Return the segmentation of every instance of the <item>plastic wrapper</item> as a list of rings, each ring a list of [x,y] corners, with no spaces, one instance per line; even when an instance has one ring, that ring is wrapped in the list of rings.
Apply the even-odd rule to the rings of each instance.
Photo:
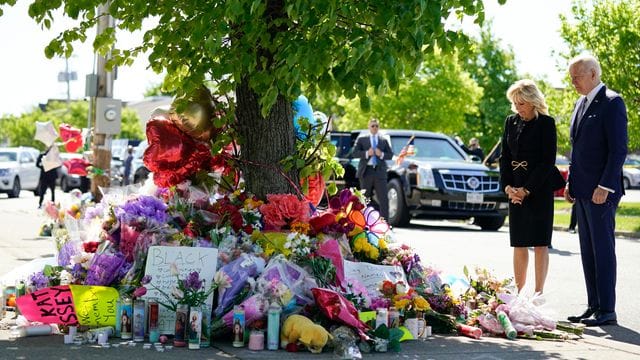
[[[488,331],[493,334],[503,334],[504,330],[500,324],[495,316],[490,313],[479,315],[478,319],[482,327]]]
[[[332,342],[334,349],[334,354],[337,358],[345,360],[354,359],[362,359],[362,355],[357,343],[358,338],[354,332],[347,326],[341,326],[330,332],[333,338]]]
[[[359,319],[358,312],[352,303],[340,294],[330,289],[318,288],[313,288],[312,292],[315,298],[316,303],[326,317],[327,316],[331,321],[339,322],[352,327],[356,329],[361,339],[368,339],[368,337],[365,333],[369,328],[366,324]]]
[[[508,316],[512,323],[517,323],[525,325],[532,325],[535,327],[541,327],[548,330],[555,330],[556,326],[556,321],[549,316],[544,314],[542,306],[544,302],[542,295],[538,294],[532,298],[522,295],[515,295],[503,293],[498,295],[508,308]]]
[[[264,269],[264,260],[254,256],[243,254],[242,256],[222,267],[218,272],[222,274],[216,274],[216,278],[220,278],[224,276],[229,280],[228,287],[219,288],[218,305],[214,312],[217,317],[221,316],[225,310],[230,308],[234,303],[234,299],[241,291],[247,283],[248,279],[256,276]]]
[[[313,295],[311,289],[317,287],[316,281],[302,268],[295,264],[289,261],[283,255],[279,255],[272,258],[257,280],[257,284],[272,284],[275,282],[281,282],[291,293],[293,301],[290,306],[298,305],[302,306],[314,303]],[[292,310],[287,307],[288,303],[282,303],[284,313]],[[265,294],[263,289],[255,289],[261,292],[264,297]]]
[[[318,253],[321,256],[330,259],[332,263],[336,269],[336,278],[341,286],[345,286],[344,281],[344,263],[342,255],[340,251],[340,245],[336,239],[331,239],[324,242],[319,246]]]

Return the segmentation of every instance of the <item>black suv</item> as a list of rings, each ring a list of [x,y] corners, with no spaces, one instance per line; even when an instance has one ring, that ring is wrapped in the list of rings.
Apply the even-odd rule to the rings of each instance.
[[[505,193],[500,190],[499,171],[492,170],[480,163],[472,162],[467,154],[448,136],[434,132],[403,130],[384,130],[379,133],[390,139],[395,155],[393,160],[388,161],[389,168],[388,175],[389,223],[394,226],[407,226],[411,218],[450,219],[474,219],[474,223],[484,230],[497,230],[503,225],[508,212],[508,199]],[[358,186],[356,171],[359,159],[351,157],[351,148],[360,134],[367,135],[367,129],[350,132],[333,132],[331,136],[333,142],[338,148],[337,154],[341,163],[345,168],[345,177],[337,184],[341,186]],[[398,159],[406,146],[407,155]]]

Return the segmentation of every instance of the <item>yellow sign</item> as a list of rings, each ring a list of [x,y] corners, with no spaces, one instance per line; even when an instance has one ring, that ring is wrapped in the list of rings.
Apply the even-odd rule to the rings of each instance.
[[[70,285],[77,317],[80,325],[97,326],[115,326],[116,322],[117,310],[118,291],[114,288],[102,286],[78,285]]]

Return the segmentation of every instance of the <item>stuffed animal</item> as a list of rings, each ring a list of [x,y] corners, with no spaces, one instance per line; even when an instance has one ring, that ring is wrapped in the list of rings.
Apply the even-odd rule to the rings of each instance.
[[[285,321],[283,325],[280,338],[282,348],[287,348],[287,344],[294,344],[299,342],[306,346],[312,353],[321,353],[323,348],[331,337],[327,330],[323,327],[314,323],[307,317],[300,315],[290,315]]]

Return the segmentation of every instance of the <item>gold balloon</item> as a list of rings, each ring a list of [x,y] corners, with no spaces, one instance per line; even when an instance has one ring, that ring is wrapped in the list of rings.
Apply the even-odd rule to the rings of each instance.
[[[172,121],[183,131],[198,140],[207,141],[211,139],[213,127],[213,118],[215,110],[210,91],[206,87],[202,86],[193,93],[179,99],[176,99],[172,105],[171,111],[178,116],[171,116]]]

